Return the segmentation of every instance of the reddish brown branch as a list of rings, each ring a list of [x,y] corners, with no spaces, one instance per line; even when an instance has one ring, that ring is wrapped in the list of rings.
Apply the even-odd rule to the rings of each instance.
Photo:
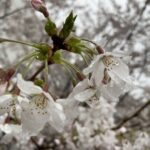
[[[44,69],[45,68],[45,64],[42,64],[38,70],[27,80],[29,80],[33,81],[35,79],[37,75],[41,73]],[[48,65],[54,64],[50,61],[49,60]]]

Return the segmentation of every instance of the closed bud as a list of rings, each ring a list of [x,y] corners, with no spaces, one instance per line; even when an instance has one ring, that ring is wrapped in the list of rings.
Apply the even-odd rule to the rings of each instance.
[[[31,5],[32,3],[33,8],[40,12],[47,18],[49,15],[49,14],[45,5],[45,1],[43,0],[31,0]]]
[[[96,49],[97,50],[99,54],[103,54],[104,53],[104,49],[100,46],[97,46]]]
[[[78,72],[76,74],[79,80],[81,81],[85,79],[86,78],[82,73]]]

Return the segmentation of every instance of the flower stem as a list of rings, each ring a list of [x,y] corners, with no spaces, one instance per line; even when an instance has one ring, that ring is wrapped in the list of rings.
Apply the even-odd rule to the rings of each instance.
[[[86,41],[92,43],[94,46],[95,44],[96,49],[99,54],[103,54],[105,52],[103,48],[95,43],[96,42],[91,41],[87,39],[83,39],[81,40]]]
[[[31,65],[34,60],[34,58],[31,58],[31,59],[28,64],[24,70],[22,74],[22,75],[24,79]]]
[[[69,74],[72,80],[76,81],[76,77],[74,73],[73,74],[72,70],[68,69],[70,68],[68,67],[64,64],[62,64],[64,68]]]
[[[30,43],[28,43],[21,41],[12,40],[10,39],[0,38],[0,43],[4,42],[8,42],[21,44],[33,47],[35,47],[34,44]]]
[[[94,45],[97,47],[98,45],[94,42],[87,39],[81,39],[81,40],[92,43]]]
[[[45,82],[48,83],[48,62],[49,61],[45,60]]]
[[[76,71],[74,72],[80,72],[78,73],[82,72],[75,66],[63,59],[62,58],[62,62],[63,62],[69,66],[73,69]]]
[[[82,57],[86,65],[88,65],[88,62],[85,56],[81,53],[81,57]]]
[[[36,56],[37,52],[33,52],[33,53],[27,55],[15,65],[16,68],[23,62],[35,56]]]

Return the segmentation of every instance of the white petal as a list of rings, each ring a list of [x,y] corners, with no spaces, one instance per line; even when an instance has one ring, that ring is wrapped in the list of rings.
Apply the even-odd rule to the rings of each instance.
[[[109,85],[103,85],[101,89],[102,94],[104,98],[111,102],[113,101],[117,102],[118,101],[118,97],[124,92],[120,86],[121,85],[117,84],[114,83],[113,85],[107,84]]]
[[[96,64],[97,64],[100,58],[100,55],[97,55],[88,67],[83,70],[83,72],[86,76],[87,75],[92,72],[93,72],[94,69]]]
[[[78,109],[79,101],[75,100],[72,96],[72,98],[62,99],[58,99],[57,102],[61,104],[63,107],[64,112],[66,117],[65,126],[66,124],[68,128],[68,125],[72,124],[72,123],[74,119],[75,118],[76,118],[79,112],[78,113]]]
[[[14,135],[12,134],[5,134],[1,139],[1,143],[6,144],[7,145],[11,143],[14,137]]]
[[[114,71],[110,70],[109,72],[108,70],[108,74],[109,74],[111,78],[111,82],[109,86],[110,86],[108,92],[113,93],[111,94],[115,96],[113,97],[118,96],[119,96],[125,92],[126,92],[132,89],[133,87],[133,82],[132,82],[128,73],[126,73],[126,77],[124,77],[124,74],[122,78],[121,73],[117,73]]]
[[[55,107],[51,108],[50,113],[50,123],[58,132],[62,132],[64,128],[65,124],[66,117],[65,116],[62,110],[62,108],[60,104],[55,104]]]
[[[38,86],[34,85],[34,83],[30,81],[25,81],[19,73],[17,76],[17,85],[21,91],[22,92],[29,95],[32,94],[38,94],[42,93],[42,89]]]
[[[13,103],[11,102],[13,102],[13,98],[12,95],[8,94],[10,95],[6,95],[0,96],[0,115],[2,115],[10,111],[11,108]]]
[[[118,51],[109,52],[109,55],[112,55],[119,58],[126,57],[128,54],[122,51],[116,50]]]
[[[22,124],[23,132],[28,133],[31,135],[36,135],[43,129],[45,124],[47,123],[45,122],[48,122],[49,115],[47,109],[39,109],[39,108],[35,106],[33,102],[29,103],[25,102],[22,102],[22,106],[23,110],[21,116]]]
[[[43,94],[47,97],[49,101],[54,102],[54,100],[52,96],[48,93],[43,91]]]
[[[0,125],[0,128],[4,133],[9,134],[16,134],[21,133],[22,129],[20,125],[8,124],[4,124],[6,125]]]
[[[87,101],[88,100],[95,95],[96,91],[97,90],[91,89],[86,89],[86,90],[76,95],[75,94],[75,99],[81,102]]]
[[[0,96],[5,92],[7,85],[7,83],[3,84],[1,84],[0,87]]]
[[[93,80],[95,85],[98,86],[100,85],[104,77],[104,71],[105,67],[103,63],[102,62],[101,60],[98,64],[97,62],[97,65],[96,65],[91,77],[91,80]]]
[[[89,87],[89,82],[91,82],[87,79],[84,79],[84,80],[80,82],[76,85],[71,93],[70,92],[69,98],[73,98],[73,96],[81,92],[82,91],[83,91]]]
[[[55,106],[58,110],[63,111],[63,108],[61,104],[55,102]]]
[[[129,77],[129,70],[128,66],[119,59],[118,58],[119,65],[114,65],[111,71],[109,71],[113,73],[113,74],[111,74],[112,79],[113,78],[115,78],[115,76],[116,76],[125,81],[127,81]],[[114,74],[114,76],[112,78],[112,75]]]

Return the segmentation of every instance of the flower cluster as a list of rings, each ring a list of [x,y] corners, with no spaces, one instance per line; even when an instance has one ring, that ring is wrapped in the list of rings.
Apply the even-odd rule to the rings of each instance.
[[[8,114],[4,123],[5,126],[6,124],[6,119],[8,124],[10,124],[11,126],[10,128],[16,126],[16,131],[22,131],[22,133],[27,133],[30,135],[36,135],[38,132],[42,130],[46,123],[48,123],[52,125],[56,130],[61,132],[63,130],[63,126],[65,121],[65,115],[64,115],[62,106],[56,102],[54,100],[51,95],[43,90],[38,86],[34,85],[31,81],[25,81],[19,73],[17,76],[17,85],[19,92],[19,94],[15,93],[16,94],[3,93],[3,94],[0,98],[0,115]],[[12,118],[8,120],[7,119],[7,117]],[[11,124],[12,123],[15,125],[13,126]]]
[[[44,15],[46,20],[45,27],[45,31],[52,40],[52,44],[42,43],[30,43],[8,39],[0,38],[0,43],[5,42],[10,42],[22,44],[32,47],[35,50],[25,57],[11,70],[5,71],[0,68],[0,130],[6,134],[2,141],[11,140],[15,135],[15,138],[29,138],[38,135],[43,130],[46,125],[50,125],[51,129],[55,129],[59,133],[61,133],[61,138],[67,140],[64,142],[68,143],[68,149],[78,149],[84,150],[93,149],[120,150],[122,145],[128,149],[133,146],[128,142],[116,137],[121,133],[121,129],[117,131],[114,131],[115,124],[114,115],[116,112],[116,105],[118,102],[121,95],[133,88],[133,82],[129,74],[129,69],[126,63],[130,57],[121,51],[113,52],[106,52],[94,42],[85,39],[81,39],[71,34],[72,33],[76,16],[71,12],[64,22],[62,29],[58,29],[55,23],[51,19],[47,10],[44,0],[31,0],[32,7]],[[65,98],[59,97],[55,98],[54,94],[50,92],[49,77],[49,65],[53,64],[62,65],[71,75],[73,86],[71,93]],[[71,52],[81,56],[87,65],[82,71],[75,65],[66,60],[62,53],[62,49],[69,53]],[[31,76],[27,80],[29,68],[30,65],[34,65],[37,61],[41,63],[41,67]],[[147,134],[143,134],[138,137],[143,137],[147,142],[141,141],[141,145],[147,146],[149,141]],[[25,61],[29,61],[28,65],[25,65],[25,69],[20,70],[19,68],[20,64],[24,63]],[[139,143],[138,139],[134,143]],[[66,134],[63,133],[67,130]]]
[[[18,127],[22,133],[27,133],[30,135],[35,135],[44,128],[45,124],[48,123],[52,126],[58,131],[63,131],[64,127],[69,125],[67,124],[72,124],[73,120],[78,116],[78,109],[81,103],[86,103],[93,110],[98,110],[102,111],[103,118],[103,124],[108,115],[105,116],[106,111],[113,109],[118,100],[118,97],[126,91],[129,90],[132,84],[131,80],[129,76],[129,70],[127,66],[121,58],[125,58],[121,52],[115,53],[107,53],[96,55],[92,63],[86,68],[83,71],[85,78],[76,85],[73,90],[70,94],[66,99],[57,99],[55,102],[51,95],[40,87],[36,85],[30,81],[26,81],[23,79],[21,74],[17,74],[17,79],[16,83],[17,91],[16,88],[13,94],[7,91],[3,93],[0,97],[0,115],[8,114],[5,119],[12,118],[6,123],[12,123]],[[102,127],[106,127],[108,126],[108,122]],[[112,123],[109,127],[112,127]]]
[[[82,71],[86,77],[76,85],[73,90],[68,97],[69,98],[58,100],[59,103],[63,105],[65,112],[67,120],[66,120],[71,126],[73,133],[65,135],[68,142],[69,141],[73,141],[68,143],[68,149],[80,149],[84,150],[91,149],[96,146],[100,149],[108,149],[106,150],[118,149],[119,150],[119,146],[117,146],[118,140],[116,137],[117,133],[111,129],[115,125],[114,120],[114,115],[116,111],[115,107],[118,101],[119,96],[132,88],[133,84],[130,76],[128,67],[125,62],[129,57],[121,52],[114,52],[110,53],[106,52],[106,53],[95,55],[94,59],[90,65]],[[77,121],[73,124],[73,120],[77,117]],[[87,104],[87,106],[83,108],[83,104]],[[73,130],[76,130],[75,135]]]
[[[74,105],[78,105],[80,101],[81,103],[85,102],[86,103],[91,107],[99,108],[99,106],[101,103],[101,99],[105,99],[105,101],[116,104],[120,95],[123,94],[131,89],[133,84],[130,76],[129,75],[129,71],[128,67],[123,60],[124,58],[125,60],[127,56],[121,52],[107,53],[106,51],[106,53],[98,55],[96,55],[92,63],[86,68],[83,71],[86,77],[84,80],[79,82],[73,90],[72,92],[66,100],[64,100],[64,103],[68,103],[67,102],[71,105],[74,103]],[[74,106],[70,106],[69,109],[71,108],[70,112],[71,111],[75,108]],[[62,103],[62,99],[60,102]],[[78,101],[78,102],[74,102],[76,101]]]

